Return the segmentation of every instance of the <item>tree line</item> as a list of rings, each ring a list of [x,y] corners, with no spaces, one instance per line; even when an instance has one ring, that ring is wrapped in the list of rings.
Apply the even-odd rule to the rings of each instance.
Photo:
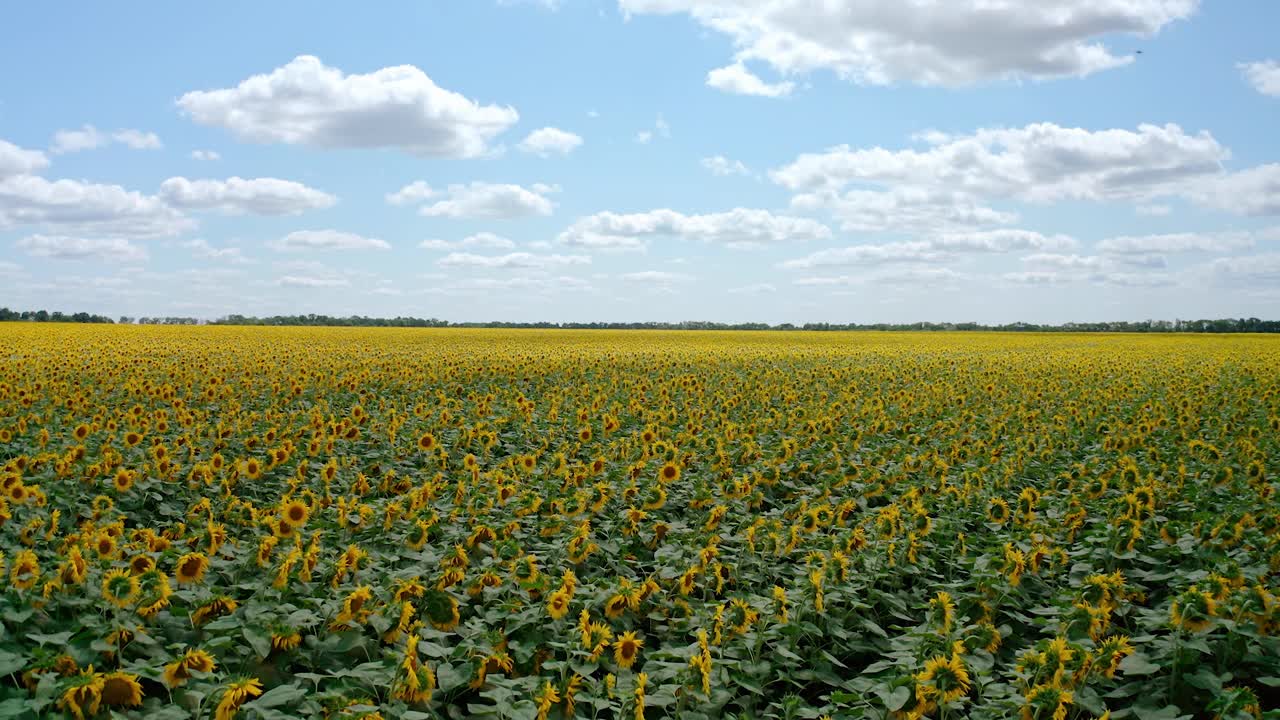
[[[1280,320],[1263,320],[1256,318],[1233,318],[1190,320],[1155,320],[1052,324],[1016,323],[991,325],[972,322],[960,323],[807,323],[803,324],[725,323],[703,321],[667,322],[451,322],[434,318],[401,317],[381,318],[354,315],[343,317],[316,314],[280,315],[261,317],[233,314],[211,320],[188,317],[138,317],[122,316],[115,320],[105,316],[80,312],[69,314],[56,311],[16,311],[0,307],[0,321],[144,324],[151,325],[319,326],[338,327],[431,327],[533,329],[696,330],[847,331],[966,331],[1011,332],[1232,333],[1280,333]]]

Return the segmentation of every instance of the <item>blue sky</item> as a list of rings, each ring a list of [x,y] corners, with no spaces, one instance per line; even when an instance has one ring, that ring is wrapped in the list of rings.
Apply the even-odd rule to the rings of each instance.
[[[1280,54],[1268,29],[1280,26],[1280,5],[1265,1],[1077,0],[978,2],[831,0],[819,16],[808,0],[420,0],[361,8],[294,2],[202,6],[29,3],[6,9],[11,35],[0,51],[0,305],[139,316],[304,313],[431,316],[454,320],[980,321],[985,322],[1280,316]]]

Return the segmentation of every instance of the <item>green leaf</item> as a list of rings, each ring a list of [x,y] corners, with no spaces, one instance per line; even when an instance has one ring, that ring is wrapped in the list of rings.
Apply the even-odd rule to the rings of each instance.
[[[252,702],[245,705],[257,708],[275,707],[295,702],[306,696],[306,690],[296,685],[291,684],[279,686],[268,691]]]
[[[911,697],[911,689],[905,686],[898,686],[888,693],[887,697],[882,696],[887,709],[891,711],[898,711],[907,704]]]
[[[269,636],[256,628],[248,627],[244,627],[242,633],[259,658],[265,658],[271,653],[271,641]]]
[[[66,645],[74,633],[70,631],[62,632],[50,634],[28,633],[27,638],[36,642],[41,646],[50,645],[62,646]]]
[[[1119,668],[1125,675],[1142,676],[1154,674],[1162,669],[1159,665],[1153,663],[1144,655],[1140,653],[1136,653],[1127,657],[1119,663]]]

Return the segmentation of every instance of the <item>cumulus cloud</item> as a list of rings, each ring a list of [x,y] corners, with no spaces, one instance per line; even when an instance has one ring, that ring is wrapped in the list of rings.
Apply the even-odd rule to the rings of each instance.
[[[1207,269],[1211,281],[1216,285],[1226,287],[1249,287],[1273,289],[1280,287],[1280,253],[1270,252],[1255,255],[1218,258],[1210,262]]]
[[[629,283],[642,284],[657,287],[668,287],[694,279],[686,274],[651,270],[626,273],[619,275],[620,279]]]
[[[579,135],[552,127],[545,127],[532,132],[516,146],[522,151],[544,157],[548,157],[552,155],[566,155],[583,144],[583,139]]]
[[[469,253],[454,252],[438,260],[436,264],[440,267],[498,269],[544,269],[561,266],[590,264],[590,257],[582,255],[538,255],[522,252],[518,252],[495,256],[486,256]]]
[[[885,191],[853,190],[842,193],[832,190],[822,190],[794,195],[790,204],[793,209],[807,212],[823,209],[832,213],[840,222],[841,229],[856,232],[924,232],[973,227],[1012,224],[1020,218],[1016,213],[997,210],[979,203],[963,193],[944,189],[898,186]]]
[[[335,276],[284,275],[277,279],[277,284],[285,287],[318,288],[346,287],[350,285],[350,281],[346,278]]]
[[[466,237],[459,241],[451,242],[439,239],[427,239],[420,242],[418,247],[429,250],[450,250],[472,248],[505,249],[511,249],[515,247],[515,243],[509,239],[489,232],[481,232]]]
[[[195,223],[158,197],[146,195],[117,186],[62,179],[53,181],[34,175],[14,175],[0,181],[0,229],[18,225],[36,225],[56,229],[60,235],[150,237],[176,235],[193,228]]]
[[[687,215],[668,209],[658,209],[643,213],[621,214],[606,211],[579,219],[558,237],[566,245],[588,248],[642,249],[650,237],[666,236],[722,244],[737,248],[793,241],[804,241],[830,238],[832,232],[824,225],[811,219],[776,215],[761,209],[736,208],[726,212],[697,215]]]
[[[145,249],[122,238],[86,238],[67,236],[54,236],[35,234],[23,238],[17,241],[16,246],[31,256],[64,260],[83,260],[90,259],[111,262],[143,262],[149,257]]]
[[[1197,252],[1210,253],[1224,253],[1253,247],[1256,243],[1253,234],[1246,232],[1229,232],[1225,233],[1183,233],[1136,236],[1122,236],[1104,239],[1096,245],[1098,252],[1116,255],[1153,255]]]
[[[212,246],[208,241],[202,238],[199,238],[182,243],[182,246],[192,251],[192,255],[198,259],[219,262],[226,262],[236,264],[247,264],[251,262],[243,253],[240,248],[232,247],[226,247],[220,248]]]
[[[191,158],[200,161],[216,161],[221,159],[220,153],[210,150],[202,150],[198,149],[191,152]]]
[[[1035,202],[1140,198],[1176,191],[1181,182],[1219,174],[1230,152],[1205,131],[1191,136],[1176,125],[1140,125],[1136,131],[1117,129],[1096,131],[1039,123],[1013,129],[981,129],[969,136],[950,137],[924,150],[836,147],[820,153],[803,154],[793,162],[770,173],[775,182],[795,191],[834,190],[855,182],[905,186],[960,192],[977,197],[1003,197]]]
[[[1275,97],[1280,97],[1280,64],[1275,59],[1255,62],[1239,63],[1237,67],[1241,70],[1245,77],[1258,93]]]
[[[390,250],[390,244],[380,239],[365,237],[353,233],[327,229],[312,231],[298,231],[292,232],[270,245],[276,249],[282,251],[374,250]]]
[[[764,295],[776,293],[778,288],[774,285],[769,283],[760,283],[739,287],[731,288],[727,291],[732,294],[753,295]]]
[[[395,206],[422,203],[418,214],[430,217],[497,219],[510,219],[533,216],[547,216],[553,213],[555,204],[546,196],[559,190],[557,186],[535,184],[527,188],[514,184],[499,184],[483,182],[449,185],[445,191],[432,190],[424,181],[417,181],[387,196],[387,201]]]
[[[1270,215],[1280,215],[1280,164],[1273,163],[1226,174],[1192,188],[1189,195],[1194,201],[1206,206],[1238,214],[1255,216]]]
[[[868,244],[823,250],[801,258],[786,261],[780,266],[786,269],[804,269],[832,266],[877,265],[897,263],[935,263],[950,259],[961,253],[1003,253],[1019,250],[1072,248],[1078,243],[1072,238],[1060,235],[1050,236],[1027,230],[1002,229],[990,231],[958,233],[944,233],[928,239],[880,244]]]
[[[269,73],[252,76],[235,87],[185,93],[176,103],[196,123],[227,129],[240,138],[250,142],[306,145],[324,148],[394,148],[416,156],[465,158],[489,154],[491,141],[518,121],[518,112],[509,106],[483,105],[456,92],[439,87],[423,70],[411,65],[388,67],[366,74],[346,74],[342,70],[324,65],[318,57],[302,55]]]
[[[155,133],[131,129],[123,129],[112,132],[105,132],[87,124],[77,130],[58,130],[55,134],[50,150],[55,154],[65,154],[99,148],[113,143],[122,144],[132,149],[160,149],[164,145]]]
[[[160,197],[172,206],[190,210],[216,210],[230,214],[287,215],[298,214],[306,210],[330,207],[336,203],[337,197],[296,182],[272,178],[260,178],[248,179],[232,177],[225,180],[209,179],[188,180],[184,177],[173,177],[164,181],[160,188]]]
[[[871,244],[823,250],[811,254],[805,257],[782,262],[782,267],[788,269],[804,269],[828,266],[870,265],[903,262],[935,262],[948,258],[948,254],[937,249],[931,243],[920,241],[880,244]]]
[[[41,151],[27,150],[3,140],[0,140],[0,180],[10,177],[35,173],[47,167],[49,163],[47,157]]]
[[[1231,152],[1206,131],[1190,135],[1176,125],[1139,125],[1136,130],[1067,128],[1046,122],[1018,128],[982,129],[964,136],[930,133],[928,147],[902,149],[834,147],[820,153],[806,153],[769,174],[775,182],[795,192],[791,205],[799,210],[828,209],[841,219],[843,229],[872,231],[889,229],[893,218],[904,219],[897,225],[911,231],[955,225],[1007,224],[1016,216],[987,206],[993,199],[1045,204],[1071,200],[1132,202],[1145,213],[1158,214],[1169,211],[1153,200],[1180,197],[1205,207],[1246,215],[1280,215],[1280,163],[1229,171],[1224,166]]]
[[[794,83],[789,81],[774,83],[767,83],[739,62],[727,66],[711,70],[708,74],[706,80],[707,85],[727,93],[775,98],[789,95],[794,90]]]
[[[751,172],[745,164],[740,161],[731,160],[721,155],[702,158],[699,164],[714,175],[719,176],[739,175],[746,176],[751,176]]]
[[[1049,2],[990,2],[986,0],[907,0],[889,5],[871,2],[815,2],[804,0],[618,0],[626,15],[684,13],[709,30],[729,36],[735,46],[734,62],[760,61],[787,75],[826,69],[850,81],[865,84],[912,83],[926,85],[960,86],[1000,79],[1079,77],[1130,63],[1132,56],[1114,54],[1101,40],[1117,34],[1148,36],[1195,13],[1199,0],[1053,0]]]

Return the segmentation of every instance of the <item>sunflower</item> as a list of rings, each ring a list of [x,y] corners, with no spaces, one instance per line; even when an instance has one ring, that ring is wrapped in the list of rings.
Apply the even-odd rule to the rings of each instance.
[[[180,558],[176,564],[175,575],[178,582],[182,584],[200,582],[208,569],[209,561],[204,553],[187,553]]]
[[[74,676],[70,681],[70,685],[63,693],[59,700],[58,705],[61,709],[71,713],[77,720],[84,720],[97,714],[102,698],[102,694],[105,682],[102,675],[94,672],[92,664],[84,672]]]
[[[126,570],[115,569],[107,573],[102,582],[102,597],[115,606],[123,608],[130,604],[138,597],[140,590],[139,580]]]
[[[12,585],[20,589],[29,589],[37,583],[41,575],[41,571],[37,557],[31,550],[23,550],[18,555],[10,572],[10,580]]]
[[[295,528],[300,528],[308,521],[310,510],[306,504],[300,500],[295,499],[287,502],[281,509],[280,514],[282,520]]]
[[[137,446],[142,441],[143,437],[141,433],[134,431],[130,431],[125,434],[124,439],[125,446],[132,447]]]
[[[992,498],[987,511],[987,516],[990,521],[997,524],[1002,525],[1007,522],[1010,516],[1010,508],[1007,502],[1000,498]]]
[[[1216,613],[1216,602],[1211,594],[1199,590],[1195,585],[1176,598],[1170,606],[1170,619],[1175,628],[1197,633],[1205,631],[1210,625],[1211,619]]]
[[[175,661],[166,665],[163,674],[164,682],[172,689],[185,683],[192,676],[191,672],[212,673],[216,667],[216,662],[210,654],[200,649],[189,649],[182,657]]]
[[[916,676],[919,691],[931,699],[936,698],[945,703],[950,703],[968,694],[970,687],[970,677],[962,660],[958,654],[953,653],[949,658],[941,656],[935,657],[926,662],[925,669]]]
[[[117,671],[103,675],[103,686],[101,692],[101,699],[103,704],[117,707],[124,706],[135,707],[141,705],[143,697],[143,692],[137,675],[121,671]]]
[[[113,484],[115,491],[122,494],[127,492],[132,488],[134,481],[134,473],[124,468],[118,469],[113,478]]]
[[[437,630],[446,632],[452,630],[460,620],[458,602],[449,594],[441,590],[430,590],[423,595],[423,608],[428,619]]]
[[[297,631],[289,628],[281,628],[272,632],[271,639],[271,643],[272,649],[276,651],[287,652],[296,648],[301,644],[302,638],[301,634]]]
[[[563,588],[550,594],[546,607],[548,615],[554,620],[558,620],[564,617],[568,612],[571,595]]]
[[[172,593],[168,578],[164,573],[155,568],[144,573],[138,577],[141,590],[140,598],[138,602],[138,614],[145,618],[154,617],[158,612],[169,604],[169,598]]]
[[[259,696],[263,693],[260,681],[255,678],[241,678],[231,683],[224,692],[215,712],[215,720],[232,720],[242,704],[251,699]]]
[[[437,444],[437,441],[434,435],[429,432],[420,435],[417,441],[417,447],[424,452],[429,452],[436,448]]]
[[[115,537],[104,532],[97,535],[94,540],[94,548],[97,554],[101,558],[107,558],[112,557],[116,554],[117,544]]]
[[[256,480],[261,478],[263,470],[262,463],[256,458],[249,458],[241,463],[241,470],[245,476],[252,480]]]
[[[1021,709],[1020,716],[1022,720],[1064,720],[1068,710],[1068,706],[1072,704],[1074,699],[1071,692],[1060,687],[1042,684],[1032,688],[1025,696],[1025,703]]]
[[[220,596],[198,608],[191,615],[191,621],[193,625],[198,626],[212,620],[234,612],[239,606],[235,599],[225,596]]]
[[[935,619],[942,628],[941,632],[945,634],[950,631],[954,618],[955,607],[950,594],[944,591],[939,591],[935,597],[929,601],[929,605],[934,614]]]
[[[630,669],[638,658],[639,652],[644,643],[642,639],[637,638],[635,631],[627,631],[614,642],[614,660],[623,669]]]
[[[148,555],[144,554],[139,554],[130,559],[129,564],[130,572],[135,575],[141,575],[155,568],[156,564],[154,559]]]
[[[666,483],[675,481],[679,479],[681,474],[680,466],[672,462],[668,462],[660,467],[658,474],[660,481]]]

